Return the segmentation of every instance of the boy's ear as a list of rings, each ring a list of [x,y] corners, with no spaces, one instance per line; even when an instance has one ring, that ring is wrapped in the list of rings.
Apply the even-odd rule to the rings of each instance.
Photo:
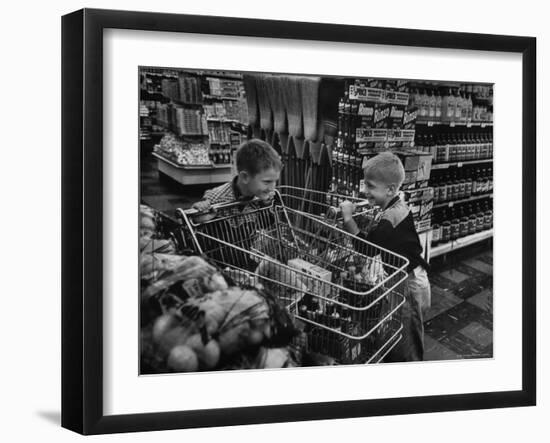
[[[248,172],[246,171],[239,171],[238,176],[239,174],[239,180],[246,183],[249,181],[250,176]]]
[[[388,187],[389,192],[393,195],[397,193],[398,188],[396,184],[389,184]]]

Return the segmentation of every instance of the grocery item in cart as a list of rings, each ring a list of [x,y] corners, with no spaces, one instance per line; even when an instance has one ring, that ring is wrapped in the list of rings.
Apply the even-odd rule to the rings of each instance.
[[[306,278],[307,283],[310,283],[308,290],[323,297],[330,297],[331,291],[331,287],[323,282],[331,282],[332,278],[332,272],[319,266],[300,258],[295,258],[288,261],[288,266],[300,270],[304,273],[313,277],[310,279]]]

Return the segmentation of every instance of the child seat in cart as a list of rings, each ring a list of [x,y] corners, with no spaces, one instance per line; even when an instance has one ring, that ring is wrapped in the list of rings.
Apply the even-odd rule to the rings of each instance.
[[[277,190],[275,198],[267,205],[259,201],[239,202],[215,206],[215,217],[196,219],[197,210],[177,210],[186,236],[191,238],[197,253],[203,254],[218,265],[238,285],[260,285],[277,295],[287,308],[303,326],[307,337],[306,350],[329,355],[341,364],[375,363],[382,360],[401,338],[400,308],[404,302],[404,282],[407,276],[408,259],[351,235],[318,215],[312,215],[285,205],[283,196]]]

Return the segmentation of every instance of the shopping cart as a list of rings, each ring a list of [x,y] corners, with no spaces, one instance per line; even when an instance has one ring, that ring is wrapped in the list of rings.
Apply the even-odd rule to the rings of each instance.
[[[197,210],[177,210],[199,254],[204,254],[219,265],[237,284],[263,285],[265,289],[278,295],[289,311],[302,323],[307,334],[307,350],[327,354],[342,364],[380,362],[401,338],[400,308],[404,302],[403,290],[408,262],[405,258],[354,236],[320,218],[286,206],[279,192],[270,205],[263,206],[244,203],[234,203],[216,206],[216,217],[210,220],[193,221]]]

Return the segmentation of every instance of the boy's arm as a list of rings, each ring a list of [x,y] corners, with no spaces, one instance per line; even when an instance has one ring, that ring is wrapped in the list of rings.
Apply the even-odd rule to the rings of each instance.
[[[212,205],[217,203],[221,200],[221,196],[220,187],[209,189],[204,192],[203,196],[200,201],[193,203],[192,207],[202,212],[206,212],[209,211]]]
[[[353,220],[352,221],[353,225],[355,225],[355,231],[354,235],[358,238],[352,241],[355,250],[360,253],[370,256],[375,255],[379,252],[371,251],[369,247],[361,240],[365,240],[382,248],[392,250],[393,248],[392,244],[395,240],[395,231],[392,225],[389,221],[383,219],[379,221],[376,227],[369,231],[368,233],[359,229]],[[346,228],[347,232],[354,233],[350,231]]]

